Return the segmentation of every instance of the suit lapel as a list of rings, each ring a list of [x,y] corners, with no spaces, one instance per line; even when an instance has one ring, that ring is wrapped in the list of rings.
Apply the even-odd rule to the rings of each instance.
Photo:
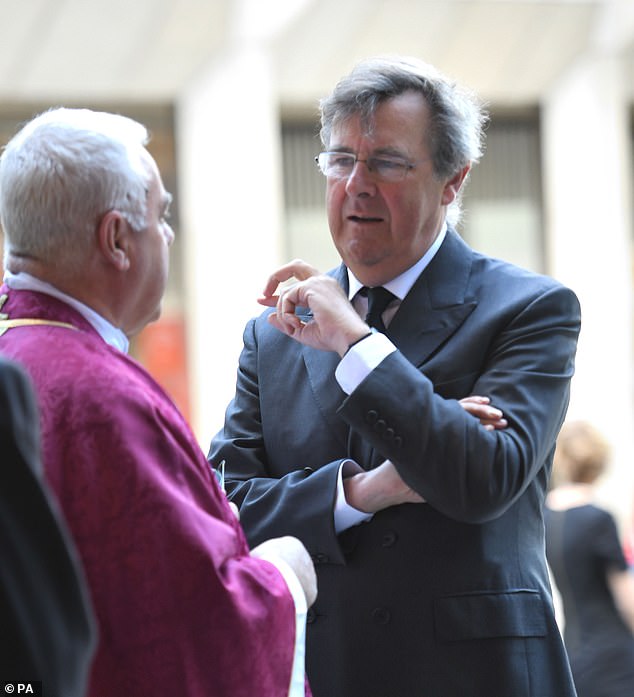
[[[302,355],[307,371],[309,385],[316,403],[322,415],[331,427],[342,447],[342,452],[347,452],[349,427],[336,413],[346,396],[337,382],[334,373],[340,359],[336,352],[322,351],[302,345]],[[330,271],[328,275],[334,276],[347,294],[348,284],[347,272],[345,266],[341,265],[337,269]],[[296,312],[304,322],[312,320],[312,314],[308,308],[298,307]]]
[[[336,353],[321,351],[303,346],[302,354],[308,377],[308,382],[314,399],[323,417],[332,429],[341,445],[344,453],[347,451],[348,426],[336,413],[346,396],[337,382],[334,373],[340,359]]]
[[[454,231],[450,229],[438,253],[417,280],[397,311],[388,328],[387,335],[410,362],[418,367],[461,326],[477,305],[477,299],[468,296],[468,283],[471,275],[472,253],[470,249]],[[349,449],[349,428],[336,413],[346,396],[337,383],[334,374],[340,358],[334,353],[316,350],[303,346],[302,352],[313,396],[324,418],[328,422],[345,452]],[[336,278],[346,293],[349,286],[346,267],[342,265],[328,274]],[[383,459],[377,452],[360,459],[375,466]],[[306,308],[297,308],[297,314],[305,321],[310,321],[312,313]]]
[[[397,311],[388,328],[387,335],[411,363],[418,367],[461,326],[477,305],[477,299],[468,296],[468,283],[471,275],[472,253],[468,247],[454,231],[449,230],[445,240],[433,260],[419,277]]]

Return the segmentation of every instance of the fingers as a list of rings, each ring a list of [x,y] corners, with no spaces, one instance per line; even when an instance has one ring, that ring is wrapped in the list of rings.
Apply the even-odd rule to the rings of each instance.
[[[490,404],[490,400],[487,396],[474,395],[470,395],[459,400],[461,404]]]
[[[501,430],[505,429],[508,425],[508,421],[503,418],[492,420],[489,421],[481,418],[480,422],[486,430]]]
[[[262,295],[258,300],[259,303],[265,305],[273,307],[277,302],[277,298],[274,294],[279,285],[293,278],[301,281],[319,274],[319,270],[300,259],[296,259],[278,268],[267,280]]]
[[[295,313],[297,305],[301,303],[301,293],[300,282],[282,290],[279,294],[276,305],[276,311],[269,316],[269,320],[272,324],[285,333],[292,335],[301,328],[303,323]]]
[[[291,267],[297,275],[308,277],[278,289],[278,295],[264,301],[274,307],[275,312],[268,315],[268,321],[276,328],[299,342],[317,349],[337,352],[340,356],[344,354],[351,343],[368,332],[368,327],[355,311],[346,294],[335,278],[321,274],[315,275],[315,268],[303,263],[294,262],[291,266],[287,265],[285,272],[276,276],[276,281],[286,276]],[[301,312],[296,314],[297,307],[310,309],[309,321]],[[272,285],[266,290],[271,292]]]
[[[477,418],[486,430],[500,430],[507,427],[508,423],[504,416],[502,411],[494,407],[490,406],[490,400],[487,396],[471,395],[460,400],[459,403],[468,413]]]
[[[294,337],[302,330],[305,325],[296,315],[286,313],[279,317],[278,313],[273,313],[267,317],[269,323],[281,332],[289,336]]]

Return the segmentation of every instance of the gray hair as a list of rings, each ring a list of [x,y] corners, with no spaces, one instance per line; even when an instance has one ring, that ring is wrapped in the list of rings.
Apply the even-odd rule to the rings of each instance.
[[[146,198],[150,175],[144,157],[144,147],[149,139],[147,129],[141,124],[124,116],[85,109],[58,108],[44,112],[29,122],[9,141],[0,157],[0,220],[5,234],[5,255],[12,253],[34,257],[42,261],[79,265],[83,260],[101,216],[110,210],[119,210],[135,230],[144,228],[147,208]]]
[[[430,128],[427,135],[435,175],[439,178],[452,177],[467,165],[476,163],[482,155],[484,144],[484,125],[488,119],[483,106],[473,92],[451,81],[432,66],[415,58],[393,57],[379,57],[365,60],[357,64],[351,72],[340,80],[331,94],[320,101],[321,125],[320,135],[325,148],[329,147],[333,126],[354,116],[359,116],[366,128],[371,129],[373,116],[379,104],[410,90],[422,95],[430,110]],[[457,222],[460,215],[460,197],[451,205],[448,215],[450,222]]]

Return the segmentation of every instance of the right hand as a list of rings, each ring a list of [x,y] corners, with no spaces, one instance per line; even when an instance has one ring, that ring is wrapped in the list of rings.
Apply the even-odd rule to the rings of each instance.
[[[315,268],[300,260],[296,260],[276,270],[268,279],[259,303],[277,309],[268,318],[269,322],[280,331],[301,343],[321,350],[336,351],[342,357],[350,344],[369,333],[369,326],[360,318],[341,287],[333,277],[320,274]],[[312,320],[305,323],[294,313],[298,306],[308,307],[312,313]],[[298,279],[296,283],[278,290],[278,285],[293,278]]]
[[[315,602],[317,595],[317,578],[312,560],[308,552],[299,539],[291,536],[268,539],[251,550],[251,556],[267,560],[274,564],[276,558],[281,559],[289,565],[299,580],[306,598],[308,608]]]

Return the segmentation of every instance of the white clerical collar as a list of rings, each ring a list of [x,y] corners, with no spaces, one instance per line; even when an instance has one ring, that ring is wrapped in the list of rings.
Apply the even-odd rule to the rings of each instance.
[[[418,262],[397,277],[382,285],[402,301],[406,296],[417,279],[434,257],[445,238],[447,231],[447,225],[444,221],[440,232],[434,242]],[[349,284],[349,299],[352,300],[357,293],[364,285],[347,268]]]
[[[4,279],[8,287],[17,290],[25,290],[41,292],[54,297],[71,306],[89,322],[105,342],[127,354],[129,347],[129,341],[124,333],[95,311],[81,302],[57,289],[52,285],[25,272],[14,274],[6,269]]]

